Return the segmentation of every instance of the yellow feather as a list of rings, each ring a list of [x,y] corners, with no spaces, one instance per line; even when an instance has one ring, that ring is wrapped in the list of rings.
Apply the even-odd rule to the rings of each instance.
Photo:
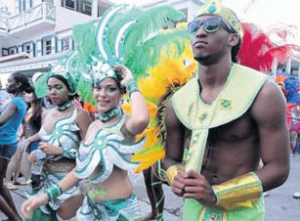
[[[197,62],[193,58],[193,53],[188,43],[183,54],[178,58],[171,57],[165,53],[161,56],[161,61],[155,67],[148,69],[148,76],[138,80],[138,84],[141,92],[147,101],[147,106],[149,110],[152,123],[155,118],[157,113],[157,106],[159,101],[165,94],[170,86],[176,84],[184,85],[188,79],[192,78],[197,69]],[[142,133],[137,136],[137,140],[141,139],[141,137],[146,135],[147,137],[146,143],[142,150],[139,151],[132,156],[131,160],[135,162],[140,162],[141,164],[135,171],[136,173],[148,168],[157,161],[165,157],[165,150],[158,137],[159,129],[156,124],[155,126],[151,126]],[[129,103],[124,103],[123,107],[126,113],[130,113],[131,107]],[[182,27],[187,24],[182,24]]]

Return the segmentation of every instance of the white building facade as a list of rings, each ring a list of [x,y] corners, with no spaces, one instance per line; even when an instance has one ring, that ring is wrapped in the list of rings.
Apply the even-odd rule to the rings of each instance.
[[[72,37],[72,30],[73,26],[91,21],[96,21],[104,13],[106,9],[118,2],[122,2],[122,0],[53,0],[0,0],[0,77],[4,86],[9,74],[19,71],[31,76],[36,72],[46,72],[50,70],[51,66],[55,66],[59,58],[69,51],[74,49],[74,43]],[[203,2],[203,0],[157,0],[152,3],[142,7],[150,7],[154,5],[167,3],[172,5],[186,14],[186,21],[192,20],[197,9]],[[289,60],[287,67],[292,71],[298,69],[300,77],[300,68]],[[274,65],[273,72],[276,72],[276,65]]]
[[[31,76],[36,72],[47,72],[50,68],[56,64],[59,58],[70,50],[74,50],[74,43],[72,37],[72,27],[79,24],[99,19],[104,11],[115,3],[108,0],[0,0],[0,73],[1,81],[5,84],[6,80],[11,73],[19,71]],[[196,9],[201,4],[202,0],[163,0],[161,1],[156,1],[155,4],[163,4],[168,3],[183,11],[187,16],[187,20],[190,20],[194,14]],[[154,4],[150,4],[143,7],[150,7]]]

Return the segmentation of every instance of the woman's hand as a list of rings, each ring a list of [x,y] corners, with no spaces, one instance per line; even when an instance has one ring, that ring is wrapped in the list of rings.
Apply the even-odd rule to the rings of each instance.
[[[46,194],[42,194],[37,197],[32,198],[26,201],[22,204],[21,211],[23,215],[24,215],[26,219],[30,219],[34,210],[39,207],[47,203],[48,202],[48,198]]]
[[[27,148],[30,144],[31,142],[30,143],[29,139],[25,139],[19,142],[19,148],[23,150]]]
[[[122,81],[120,82],[122,86],[126,87],[128,82],[129,82],[129,80],[133,78],[132,72],[126,67],[123,65],[116,65],[115,67],[114,65],[114,70],[122,77]]]
[[[50,144],[44,142],[40,142],[39,144],[39,148],[45,153],[48,155],[58,155],[62,154],[63,150],[62,152],[62,148],[54,146]]]
[[[36,151],[37,150],[33,151],[29,154],[28,158],[29,162],[33,163],[34,165],[37,161],[36,156]]]

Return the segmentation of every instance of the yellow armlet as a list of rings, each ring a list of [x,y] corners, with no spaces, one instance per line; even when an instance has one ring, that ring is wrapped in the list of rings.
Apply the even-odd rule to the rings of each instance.
[[[171,186],[172,182],[173,182],[175,177],[180,170],[183,170],[183,167],[179,165],[174,165],[170,167],[169,167],[165,173],[165,176],[167,181],[170,186]]]
[[[225,182],[221,184],[212,186],[212,187],[217,199],[216,205],[221,209],[229,210],[232,209],[243,208],[248,207],[252,208],[254,203],[260,198],[263,192],[261,182],[257,176],[254,172],[251,172],[246,174]]]

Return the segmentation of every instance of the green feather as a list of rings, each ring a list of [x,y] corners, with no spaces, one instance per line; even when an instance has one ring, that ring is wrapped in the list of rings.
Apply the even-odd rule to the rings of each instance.
[[[94,106],[96,106],[96,103],[94,99],[93,92],[92,83],[84,80],[82,77],[78,84],[77,89],[78,87],[78,92],[80,96],[81,100],[82,100],[86,101]]]
[[[175,9],[169,5],[164,5],[144,10],[138,8],[134,8],[129,10],[125,10],[114,19],[109,26],[108,36],[110,49],[114,50],[114,44],[120,28],[125,24],[133,20],[137,20],[138,22],[132,26],[125,39],[124,47],[125,53],[125,60],[124,64],[132,71],[135,77],[137,77],[145,75],[148,68],[154,65],[159,61],[162,50],[170,46],[172,41],[175,47],[183,48],[183,42],[177,38],[173,38],[176,34],[165,35],[165,37],[161,37],[162,42],[160,42],[160,45],[156,45],[154,40],[156,36],[164,35],[159,31],[162,29],[168,28],[171,23],[177,23],[183,20],[185,16],[183,13]],[[150,52],[146,60],[141,61],[140,57],[143,53],[143,45],[152,39],[153,43],[147,52]],[[183,31],[181,31],[181,36],[183,36]],[[178,30],[173,29],[176,33]]]
[[[161,59],[162,52],[166,52],[168,56],[177,57],[183,52],[186,41],[190,39],[189,33],[185,30],[175,30],[164,34],[160,34],[153,37],[144,42],[144,43],[141,47],[132,49],[130,54],[127,54],[125,61],[125,65],[130,68],[133,73],[135,73],[136,77],[144,76],[149,68],[153,67],[158,64]]]
[[[51,75],[52,74],[51,71],[50,71],[45,74],[39,77],[35,83],[34,87],[35,89],[35,93],[37,97],[38,98],[42,98],[46,96],[48,92],[48,87],[47,82],[48,84],[48,79]]]
[[[76,25],[73,29],[73,38],[76,43],[76,50],[78,51],[79,55],[83,61],[83,62],[87,62],[90,60],[90,56],[95,53],[97,44],[96,43],[96,37],[95,39],[96,33],[96,29],[93,21],[85,24]]]
[[[143,149],[135,153],[134,156],[138,157],[148,155],[156,151],[163,149],[163,146],[159,143],[160,144],[156,144],[152,147],[147,149]]]

